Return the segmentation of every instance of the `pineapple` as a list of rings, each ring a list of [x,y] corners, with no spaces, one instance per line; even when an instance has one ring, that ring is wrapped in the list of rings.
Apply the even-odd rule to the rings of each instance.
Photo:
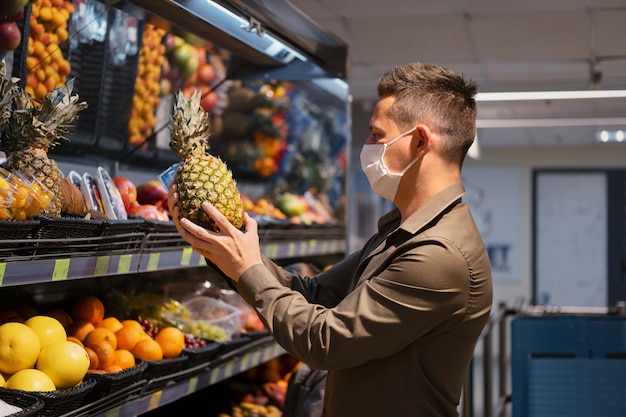
[[[188,100],[181,91],[177,91],[176,97],[170,121],[170,146],[183,160],[176,172],[174,180],[178,187],[179,199],[178,204],[181,216],[189,219],[195,223],[211,230],[216,230],[213,220],[209,218],[201,207],[203,201],[208,201],[213,205],[237,228],[241,228],[243,221],[243,204],[231,171],[221,159],[210,154],[208,140],[213,134],[209,129],[208,115],[200,105],[201,95],[199,91],[195,91]]]
[[[70,140],[66,137],[73,123],[78,117],[78,113],[87,107],[87,102],[78,102],[78,95],[72,95],[73,85],[73,78],[63,85],[53,90],[46,95],[40,105],[34,102],[31,96],[22,89],[18,89],[13,96],[11,114],[7,123],[7,131],[4,136],[3,147],[9,152],[5,168],[13,172],[20,171],[37,179],[51,191],[56,197],[51,205],[44,209],[44,213],[53,216],[60,216],[62,204],[61,193],[61,173],[55,161],[49,158],[46,152],[63,140]]]

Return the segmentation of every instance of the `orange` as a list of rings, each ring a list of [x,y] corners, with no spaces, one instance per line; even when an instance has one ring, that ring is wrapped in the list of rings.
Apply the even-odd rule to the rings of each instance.
[[[144,338],[145,332],[142,330],[140,330],[133,326],[126,326],[116,332],[115,334],[117,341],[117,348],[131,351],[138,342]]]
[[[98,356],[94,350],[89,347],[85,347],[85,349],[88,354],[90,361],[89,369],[92,370],[98,369],[99,361],[99,360]]]
[[[108,328],[102,327],[97,327],[89,333],[88,333],[84,341],[85,346],[90,346],[95,343],[101,341],[105,341],[109,343],[114,350],[117,349],[117,340],[114,332]]]
[[[77,319],[73,321],[73,322],[67,330],[68,336],[72,336],[83,342],[88,334],[95,329],[95,326],[90,322],[86,320],[82,319]]]
[[[140,322],[136,320],[132,319],[126,319],[121,322],[124,327],[126,327],[130,326],[142,331],[144,331],[144,329]]]
[[[103,370],[107,373],[117,373],[123,371],[123,370],[124,369],[117,365],[112,365],[108,367]]]
[[[118,366],[122,369],[126,369],[134,367],[136,363],[134,355],[128,350],[124,349],[117,349],[114,353],[114,366]]]
[[[115,349],[107,342],[103,340],[99,340],[101,341],[96,341],[88,347],[92,349],[96,354],[98,358],[98,369],[105,369],[113,364],[114,360],[114,355]]]
[[[72,318],[75,320],[86,320],[93,324],[94,326],[98,324],[103,320],[105,311],[104,310],[104,306],[101,300],[97,296],[90,295],[77,299],[72,306]]]
[[[70,325],[71,325],[73,321],[69,313],[64,310],[60,308],[56,308],[46,312],[45,315],[55,318],[63,325],[65,329],[68,329]]]
[[[98,325],[97,327],[102,327],[110,329],[113,333],[117,332],[119,330],[123,327],[124,327],[120,320],[117,317],[111,316],[107,317],[105,317]]]
[[[161,346],[164,358],[172,358],[177,357],[181,354],[185,344],[185,337],[183,331],[175,327],[163,327],[155,337],[155,341]]]
[[[163,352],[159,344],[155,340],[150,338],[140,340],[131,350],[131,352],[135,357],[135,358],[149,361],[162,360],[163,358]]]
[[[68,335],[67,340],[75,343],[82,347],[86,347],[84,345],[80,340],[73,336],[69,336]]]

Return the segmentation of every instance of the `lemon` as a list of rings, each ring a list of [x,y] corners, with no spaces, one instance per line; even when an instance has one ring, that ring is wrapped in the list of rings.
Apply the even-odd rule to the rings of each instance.
[[[42,349],[46,346],[52,343],[68,339],[67,338],[66,330],[59,320],[50,316],[40,315],[35,315],[26,320],[24,324],[33,329],[39,338],[40,342],[40,349]]]
[[[33,368],[38,357],[40,350],[41,343],[35,331],[25,324],[17,322],[10,322],[0,325],[0,372],[7,374],[13,374],[25,368]]]
[[[50,377],[40,370],[30,368],[21,370],[12,375],[6,382],[4,388],[28,391],[36,391],[40,392],[47,391],[54,391],[56,388]]]
[[[36,369],[40,370],[50,377],[54,384],[59,389],[63,389],[73,387],[79,384],[83,379],[89,368],[90,362],[89,356],[86,350],[78,344],[64,339],[63,341],[55,342],[46,346],[41,350],[36,365]]]

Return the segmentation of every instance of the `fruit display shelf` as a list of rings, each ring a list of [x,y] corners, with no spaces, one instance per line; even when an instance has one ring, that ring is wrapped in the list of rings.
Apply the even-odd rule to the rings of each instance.
[[[112,416],[121,417],[134,417],[175,401],[268,361],[285,353],[283,349],[273,341],[270,335],[256,338],[246,339],[244,343],[235,342],[232,349],[226,344],[222,353],[218,353],[212,360],[189,367],[184,367],[177,372],[161,376],[152,381],[143,379],[128,387],[124,388],[123,392],[117,392],[85,405],[59,417],[108,417]],[[116,397],[124,399],[119,402]]]
[[[206,265],[206,261],[189,246],[177,233],[172,222],[160,222],[152,220],[110,221],[75,219],[63,219],[53,220],[42,218],[28,222],[28,235],[17,239],[0,239],[0,287],[12,286],[133,273],[197,267]],[[261,225],[259,229],[263,254],[272,259],[333,255],[345,253],[346,243],[342,226],[317,228],[312,226],[296,225],[290,228]],[[11,221],[1,225],[6,235],[11,228],[22,226],[19,222]]]

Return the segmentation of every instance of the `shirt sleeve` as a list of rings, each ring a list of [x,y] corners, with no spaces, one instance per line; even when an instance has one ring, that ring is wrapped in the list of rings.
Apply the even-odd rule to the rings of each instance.
[[[340,263],[308,284],[311,297],[325,300],[326,304],[312,303],[301,293],[284,284],[285,277],[266,264],[253,266],[241,276],[238,287],[241,295],[253,306],[279,344],[291,354],[317,369],[334,369],[356,366],[376,358],[385,357],[400,350],[421,336],[441,331],[461,321],[468,301],[469,276],[467,263],[455,246],[444,240],[420,242],[409,248],[405,246],[395,254],[383,254],[394,260],[377,274],[359,283],[355,289],[342,298],[341,291],[346,291],[346,283],[351,280],[358,262],[358,255],[350,256],[344,264]]]

